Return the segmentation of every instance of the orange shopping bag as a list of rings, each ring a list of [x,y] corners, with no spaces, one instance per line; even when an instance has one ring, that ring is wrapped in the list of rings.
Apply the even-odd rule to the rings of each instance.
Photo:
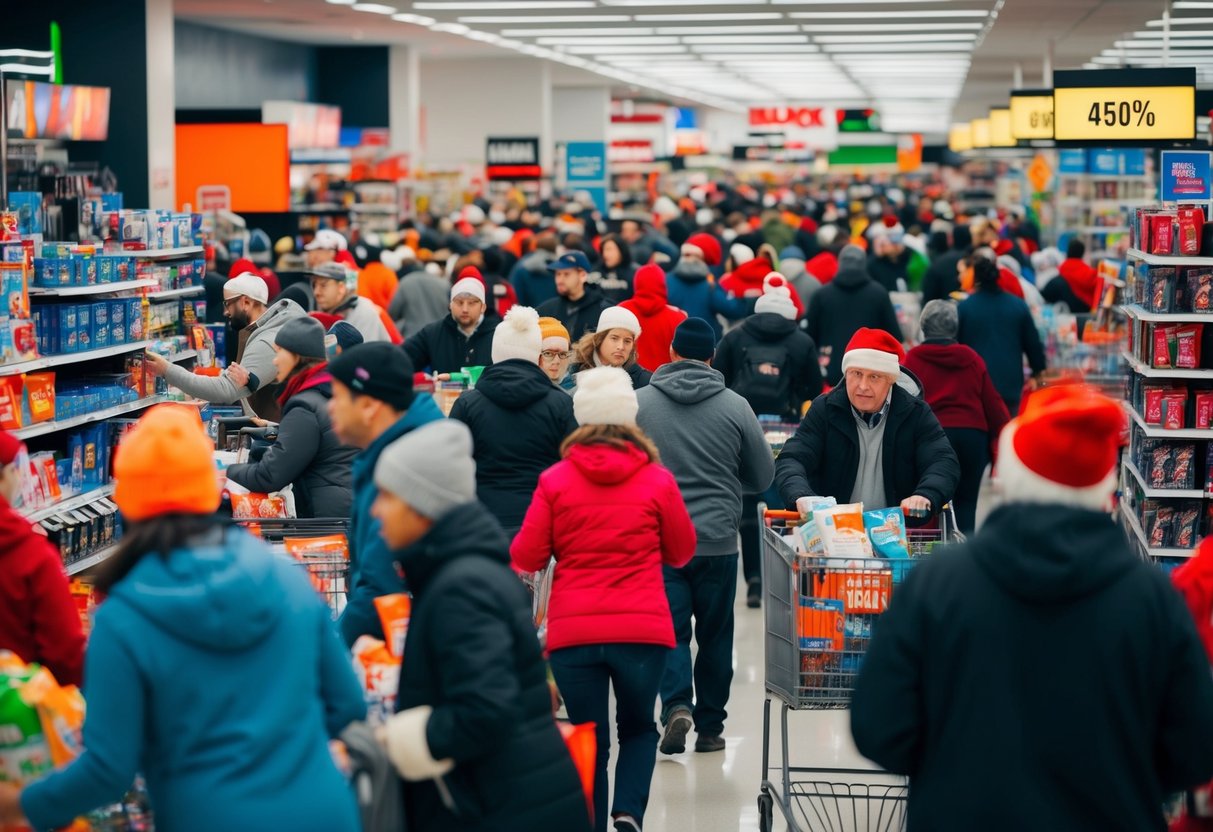
[[[593,821],[594,802],[593,798],[596,766],[596,723],[585,723],[574,725],[566,721],[557,720],[557,724],[571,756],[581,781],[591,819]]]

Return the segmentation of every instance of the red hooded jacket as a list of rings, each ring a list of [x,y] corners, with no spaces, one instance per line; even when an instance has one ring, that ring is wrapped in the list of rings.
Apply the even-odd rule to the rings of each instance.
[[[68,581],[58,552],[45,537],[35,532],[27,520],[7,505],[0,507],[0,649],[11,650],[26,662],[37,662],[48,668],[61,685],[81,685],[85,645],[79,612],[70,594]]]
[[[545,568],[554,554],[556,561],[548,615],[548,648],[552,650],[581,645],[617,643],[676,645],[661,566],[681,567],[692,559],[696,545],[696,534],[674,476],[632,444],[620,449],[603,443],[572,446],[565,459],[542,473],[522,527],[511,546],[512,563],[521,571],[534,572]]]
[[[668,293],[665,273],[659,265],[650,264],[640,268],[634,278],[634,296],[618,304],[635,314],[640,322],[641,334],[636,343],[638,364],[651,372],[670,361],[670,348],[676,327],[688,317],[686,312],[668,304]]]
[[[758,257],[743,264],[722,278],[720,286],[727,292],[737,298],[756,300],[763,294],[765,277],[775,269],[765,257]],[[787,287],[790,291],[792,301],[796,308],[798,319],[804,317],[805,309],[796,289],[788,282]]]
[[[1097,270],[1079,258],[1068,258],[1062,262],[1059,268],[1059,274],[1069,285],[1074,294],[1090,309],[1094,307],[1096,300],[1095,295],[1098,279]]]
[[[992,455],[996,455],[998,437],[1010,418],[1006,405],[994,386],[983,358],[968,346],[956,343],[924,343],[910,350],[903,365],[922,382],[925,399],[943,427],[981,430],[989,433]]]
[[[831,282],[836,275],[839,267],[836,255],[829,251],[822,251],[809,260],[805,266],[807,272],[817,278],[823,286]]]

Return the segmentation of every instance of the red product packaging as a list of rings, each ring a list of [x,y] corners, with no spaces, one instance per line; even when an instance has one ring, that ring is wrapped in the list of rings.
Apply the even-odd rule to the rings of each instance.
[[[1213,427],[1213,391],[1205,390],[1196,392],[1195,397],[1195,427],[1199,429],[1208,429]]]
[[[1144,388],[1145,409],[1144,418],[1147,425],[1162,425],[1162,404],[1163,398],[1168,391],[1168,388],[1157,386],[1148,386]]]
[[[1201,239],[1205,218],[1203,210],[1199,207],[1180,207],[1178,211],[1178,236],[1176,248],[1179,254],[1188,255],[1199,255]]]
[[[1173,367],[1187,369],[1195,369],[1200,367],[1201,350],[1202,324],[1185,324],[1175,328],[1175,346]]]
[[[1151,217],[1150,253],[1157,254],[1171,254],[1174,240],[1172,225],[1176,217],[1171,214],[1158,214]]]
[[[1172,367],[1169,345],[1169,337],[1172,327],[1162,326],[1154,326],[1153,331],[1153,339],[1152,366],[1156,368],[1168,368]]]
[[[1162,398],[1161,409],[1162,427],[1169,430],[1179,430],[1185,428],[1185,419],[1187,396],[1186,392],[1168,392]]]

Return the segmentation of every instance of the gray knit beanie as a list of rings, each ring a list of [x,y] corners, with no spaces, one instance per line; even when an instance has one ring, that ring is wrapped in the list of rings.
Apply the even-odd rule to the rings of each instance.
[[[956,339],[958,331],[958,316],[957,305],[953,301],[936,299],[927,303],[923,309],[920,318],[920,328],[924,339]]]
[[[468,428],[459,421],[442,419],[413,430],[387,447],[381,454],[374,471],[374,481],[379,488],[395,495],[420,514],[433,520],[439,520],[449,511],[476,500],[475,464],[472,457],[472,437]]]
[[[304,358],[326,359],[325,338],[325,329],[319,321],[309,316],[299,316],[289,320],[281,326],[275,337],[274,344],[282,349]]]
[[[867,256],[863,249],[853,244],[849,244],[842,249],[838,257],[839,267],[840,271],[850,269],[866,270]]]

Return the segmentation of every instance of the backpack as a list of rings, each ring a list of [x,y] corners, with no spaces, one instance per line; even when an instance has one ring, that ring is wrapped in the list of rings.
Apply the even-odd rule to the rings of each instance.
[[[778,342],[764,342],[752,343],[742,348],[738,369],[733,385],[733,390],[747,400],[755,413],[782,416],[794,413],[792,401],[793,361],[785,339]]]

